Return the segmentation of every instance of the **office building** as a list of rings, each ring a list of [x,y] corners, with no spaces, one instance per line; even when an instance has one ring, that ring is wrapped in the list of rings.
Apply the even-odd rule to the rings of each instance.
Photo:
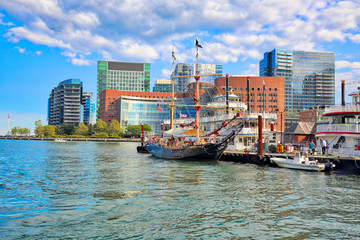
[[[199,74],[202,75],[219,74],[221,75],[208,76],[204,76],[200,78],[200,81],[214,84],[214,79],[217,77],[222,75],[223,71],[223,66],[218,64],[199,64]],[[177,63],[175,69],[175,76],[194,76],[196,73],[196,64],[194,63]],[[195,81],[193,77],[185,77],[183,78],[176,78],[175,91],[175,92],[180,93],[184,93],[187,91],[188,87],[189,84]],[[171,80],[173,76],[171,74],[170,78]]]
[[[59,83],[59,85],[52,90],[49,97],[48,102],[48,124],[56,126],[60,125],[64,123],[79,123],[81,116],[82,90],[83,89],[81,79],[68,79]]]
[[[284,100],[284,77],[268,77],[246,76],[229,76],[229,93],[238,96],[238,101],[245,103],[247,106],[247,111],[250,113],[263,113],[276,114],[276,119],[275,125],[277,126],[277,130],[280,131],[285,129]],[[217,95],[222,95],[226,93],[226,77],[219,77],[215,79],[215,88],[218,90]]]
[[[110,124],[113,119],[118,121],[123,129],[130,125],[137,125],[143,123],[149,124],[153,130],[159,130],[164,120],[170,118],[170,108],[166,105],[171,103],[172,93],[140,92],[120,91],[113,89],[107,89],[100,92],[99,118]]]
[[[89,125],[93,125],[95,122],[95,103],[93,95],[91,92],[83,92],[82,97],[83,115],[83,123],[89,126]]]
[[[99,114],[100,93],[106,89],[113,89],[121,91],[139,91],[150,92],[150,64],[148,63],[122,62],[114,61],[98,61],[97,70],[97,102],[96,106],[97,110],[97,119]]]
[[[153,92],[172,92],[172,80],[157,80],[153,88]]]
[[[323,52],[301,51],[275,49],[264,54],[264,58],[260,62],[259,70],[260,72],[260,76],[266,76],[283,77],[285,80],[285,106],[288,111],[296,114],[300,111],[316,106],[325,105],[331,105],[335,104],[335,54],[330,52]]]

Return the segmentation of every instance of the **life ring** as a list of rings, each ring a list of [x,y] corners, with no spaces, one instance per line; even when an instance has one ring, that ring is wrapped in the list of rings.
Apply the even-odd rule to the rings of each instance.
[[[360,105],[360,102],[356,102],[355,105]]]

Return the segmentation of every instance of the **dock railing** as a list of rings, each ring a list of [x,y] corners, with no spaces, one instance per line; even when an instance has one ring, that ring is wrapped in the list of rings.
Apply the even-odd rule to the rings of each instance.
[[[332,123],[329,123],[325,124],[321,124],[317,125],[316,130],[316,132],[355,132],[359,132],[359,124],[353,123],[338,123],[334,124]]]

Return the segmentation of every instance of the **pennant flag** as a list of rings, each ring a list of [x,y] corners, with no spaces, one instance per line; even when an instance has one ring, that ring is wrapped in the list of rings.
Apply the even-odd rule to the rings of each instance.
[[[162,112],[163,110],[159,104],[158,103],[156,108],[160,111]]]
[[[198,41],[197,36],[196,38],[196,46],[202,48],[202,46]]]
[[[10,114],[8,114],[8,119],[10,119]]]
[[[172,56],[175,61],[176,59],[174,52],[174,49],[172,52]]]

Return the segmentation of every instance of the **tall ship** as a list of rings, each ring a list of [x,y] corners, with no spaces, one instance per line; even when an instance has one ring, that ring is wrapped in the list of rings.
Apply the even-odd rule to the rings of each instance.
[[[212,135],[217,136],[222,128],[228,127],[230,123],[241,115],[236,113],[230,121],[224,121],[221,126],[210,133],[201,137],[203,132],[200,129],[199,112],[202,107],[208,107],[210,106],[200,104],[199,87],[199,81],[202,76],[209,76],[207,75],[199,75],[199,47],[202,48],[197,39],[195,43],[196,49],[196,57],[197,61],[196,66],[196,74],[193,76],[174,76],[175,56],[173,50],[172,55],[173,63],[172,86],[172,100],[170,106],[170,130],[166,132],[168,141],[165,141],[163,135],[154,141],[150,142],[146,147],[147,151],[152,155],[159,158],[168,159],[190,159],[213,160],[218,160],[226,148],[230,139],[235,136],[237,132],[241,130],[246,120],[234,126],[230,133],[225,136],[220,140],[211,137]],[[193,101],[193,105],[184,105],[175,104],[175,78],[194,77],[195,81],[195,88]],[[176,106],[187,107],[193,107],[195,111],[195,121],[187,124],[180,124],[180,130],[174,128],[174,110]],[[193,136],[190,140],[187,136]],[[225,107],[219,105],[215,107]]]

